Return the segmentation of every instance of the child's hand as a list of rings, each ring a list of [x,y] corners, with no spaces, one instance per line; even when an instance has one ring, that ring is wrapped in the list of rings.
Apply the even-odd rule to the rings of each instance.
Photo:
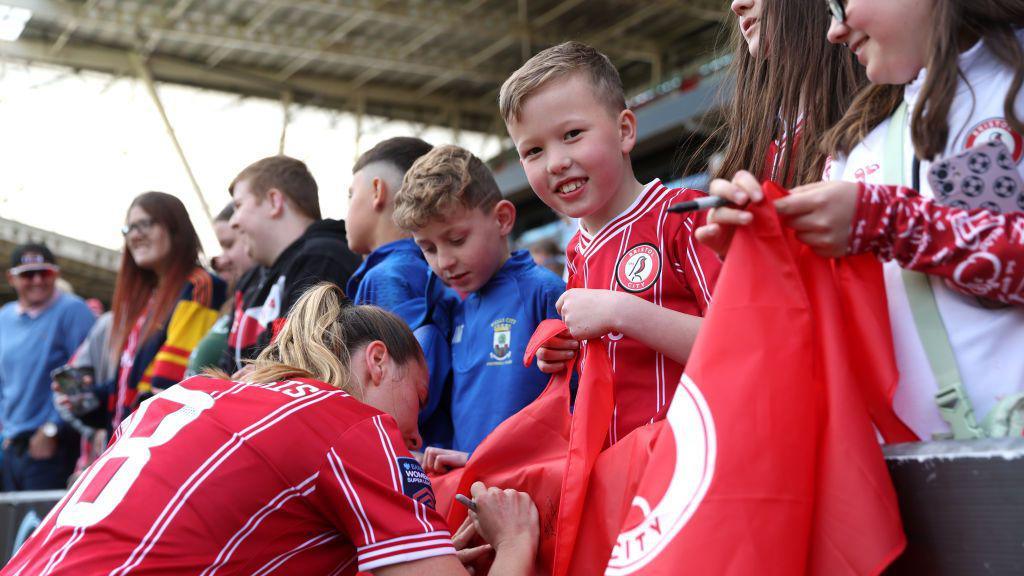
[[[695,233],[698,240],[716,252],[720,257],[724,258],[730,245],[736,226],[744,226],[752,222],[753,217],[748,211],[729,207],[719,207],[709,211],[706,224],[697,229]],[[749,172],[740,170],[731,180],[717,179],[710,184],[710,195],[724,198],[738,206],[746,206],[749,202],[756,203],[764,199],[759,181]]]
[[[558,373],[565,369],[567,364],[575,357],[579,349],[579,342],[567,332],[563,332],[562,334],[547,341],[543,346],[539,347],[536,356],[537,366],[543,373],[550,374]]]
[[[825,257],[839,257],[847,254],[848,250],[852,224],[856,210],[859,186],[855,183],[835,181],[817,183],[799,187],[792,190],[790,196],[775,201],[775,206],[784,223],[795,231],[798,239],[812,248],[815,253]]]
[[[468,460],[469,454],[465,452],[428,446],[424,452],[422,466],[427,473],[443,474],[455,468],[460,468],[465,466]]]
[[[616,331],[617,308],[622,298],[634,298],[631,295],[610,290],[574,288],[563,293],[556,303],[556,308],[569,330],[572,337],[578,340],[584,340],[601,337],[610,332]]]

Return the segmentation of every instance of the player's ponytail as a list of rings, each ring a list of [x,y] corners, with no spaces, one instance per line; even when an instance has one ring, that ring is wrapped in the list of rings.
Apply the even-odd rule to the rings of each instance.
[[[393,314],[374,306],[352,306],[346,304],[344,294],[340,288],[330,283],[322,283],[307,290],[293,306],[284,325],[272,344],[262,351],[253,364],[254,370],[245,380],[261,383],[268,383],[299,377],[307,377],[322,381],[344,390],[357,398],[362,398],[362,391],[357,380],[350,376],[350,352],[374,341],[382,341],[396,364],[403,365],[414,358],[423,361],[420,347],[412,333],[403,321]]]
[[[298,377],[314,378],[357,395],[351,388],[348,365],[349,353],[338,321],[344,304],[344,296],[340,288],[332,284],[323,283],[307,290],[292,307],[283,326],[272,344],[263,350],[252,364],[254,370],[246,379],[254,382],[267,383]]]

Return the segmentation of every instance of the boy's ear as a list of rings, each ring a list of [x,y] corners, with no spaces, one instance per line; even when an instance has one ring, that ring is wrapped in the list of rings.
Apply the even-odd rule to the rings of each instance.
[[[375,211],[380,212],[384,209],[387,204],[389,196],[391,192],[388,187],[387,182],[382,178],[377,176],[372,179],[371,184],[373,191],[372,205]]]
[[[498,223],[500,232],[502,236],[506,236],[510,235],[514,226],[516,215],[516,208],[510,201],[503,199],[496,204],[494,208],[494,215]]]
[[[285,210],[286,198],[283,192],[276,188],[271,188],[266,192],[265,201],[269,203],[270,215],[273,219],[283,215]]]
[[[634,113],[630,109],[625,109],[620,113],[618,118],[619,122],[621,149],[623,154],[629,154],[632,150],[636,143],[637,133],[637,119]]]

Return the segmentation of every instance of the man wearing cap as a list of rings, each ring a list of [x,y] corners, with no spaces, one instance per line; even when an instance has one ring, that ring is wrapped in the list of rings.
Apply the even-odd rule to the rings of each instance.
[[[66,363],[87,334],[95,320],[95,315],[79,297],[56,290],[60,270],[50,250],[44,244],[23,244],[15,248],[7,275],[8,281],[18,295],[18,300],[0,307],[0,422],[3,440],[2,491],[62,489],[73,470],[79,447],[77,435],[61,421],[53,404],[50,383],[50,371]]]

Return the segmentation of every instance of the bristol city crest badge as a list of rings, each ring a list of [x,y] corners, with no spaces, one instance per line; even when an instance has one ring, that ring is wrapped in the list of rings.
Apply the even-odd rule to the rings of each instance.
[[[657,248],[653,244],[643,243],[632,247],[621,256],[616,266],[616,279],[619,285],[626,291],[635,293],[644,291],[651,287],[658,279],[662,264],[661,256]]]
[[[1013,129],[1005,119],[999,118],[992,118],[980,122],[971,129],[966,138],[965,148],[969,149],[988,142],[1002,142],[1008,148],[1010,157],[1006,158],[996,158],[997,162],[1005,169],[1012,169],[1013,165],[1019,164],[1024,154],[1024,137]]]

